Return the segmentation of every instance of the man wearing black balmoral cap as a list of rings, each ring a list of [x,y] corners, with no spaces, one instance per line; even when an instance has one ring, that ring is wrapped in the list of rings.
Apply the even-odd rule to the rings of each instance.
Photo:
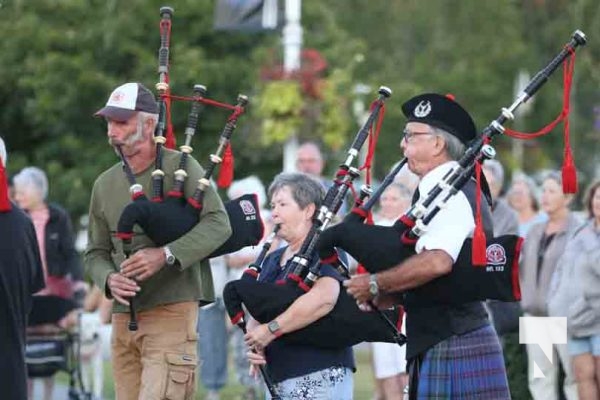
[[[458,304],[424,305],[411,291],[451,271],[465,240],[472,235],[475,227],[475,194],[478,187],[472,179],[441,210],[428,225],[426,232],[419,237],[415,247],[417,254],[408,258],[393,268],[370,276],[360,275],[345,282],[348,292],[362,304],[372,299],[376,305],[383,306],[393,298],[388,293],[405,292],[404,303],[407,314],[407,359],[410,367],[410,399],[457,398],[510,399],[502,353],[495,331],[490,325],[485,310],[480,302]],[[427,93],[412,98],[402,105],[402,109],[407,121],[400,145],[411,171],[421,177],[417,192],[424,197],[457,163],[469,142],[477,137],[477,131],[471,116],[452,97],[431,93]],[[488,202],[482,201],[482,216],[486,232],[492,232],[491,215]]]

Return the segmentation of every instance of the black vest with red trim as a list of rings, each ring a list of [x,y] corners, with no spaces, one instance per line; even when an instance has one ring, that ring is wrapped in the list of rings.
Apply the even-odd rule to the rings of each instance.
[[[457,305],[421,305],[418,297],[411,291],[407,291],[404,296],[404,305],[407,313],[406,330],[408,339],[406,359],[410,359],[426,351],[438,343],[454,335],[460,335],[489,324],[488,315],[481,302],[474,302]],[[489,193],[482,194],[481,209],[483,224],[487,237],[493,237],[493,227]],[[475,179],[470,179],[461,190],[468,200],[475,218],[476,206],[476,193],[477,185]]]

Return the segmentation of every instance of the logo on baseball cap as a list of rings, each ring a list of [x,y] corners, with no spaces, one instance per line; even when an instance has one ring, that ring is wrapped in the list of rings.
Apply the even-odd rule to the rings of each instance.
[[[139,111],[158,114],[158,107],[154,95],[144,86],[140,83],[126,83],[116,88],[110,95],[105,107],[97,111],[94,115],[111,119],[118,121],[125,121],[132,117],[135,113]]]

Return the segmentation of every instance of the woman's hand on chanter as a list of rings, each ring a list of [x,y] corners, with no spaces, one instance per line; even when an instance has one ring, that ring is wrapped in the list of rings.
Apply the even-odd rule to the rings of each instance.
[[[261,351],[269,345],[276,337],[274,334],[269,331],[267,324],[261,324],[250,330],[245,334],[244,339],[247,346],[252,349],[252,348],[258,351]]]

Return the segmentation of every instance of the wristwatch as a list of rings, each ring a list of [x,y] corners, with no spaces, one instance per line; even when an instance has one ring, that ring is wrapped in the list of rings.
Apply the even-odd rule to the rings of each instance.
[[[269,331],[273,334],[277,336],[280,336],[281,334],[281,329],[278,322],[275,320],[271,320],[267,325]]]
[[[379,288],[377,282],[376,274],[372,274],[370,275],[369,286],[369,293],[374,297],[376,297],[377,296],[379,292]]]
[[[174,265],[176,261],[176,257],[173,254],[168,246],[165,246],[163,247],[166,259],[166,264],[170,266]]]

